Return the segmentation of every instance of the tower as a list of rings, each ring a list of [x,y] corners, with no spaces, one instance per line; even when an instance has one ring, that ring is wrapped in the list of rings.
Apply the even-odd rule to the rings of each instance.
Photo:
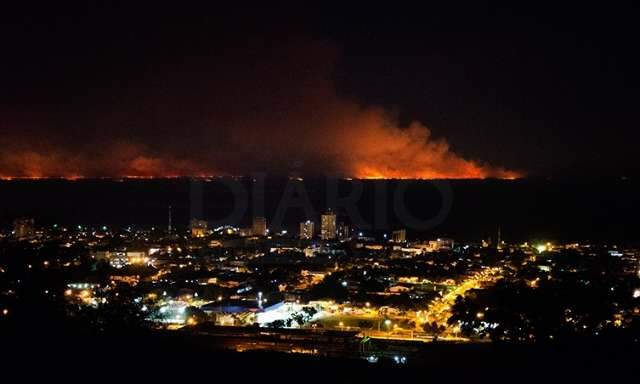
[[[395,243],[402,243],[406,242],[406,230],[404,229],[400,229],[392,232],[392,241]]]
[[[208,225],[207,221],[203,220],[194,219],[191,220],[190,228],[191,226],[191,234],[193,238],[199,238],[206,237],[208,233]]]
[[[338,225],[337,232],[337,236],[339,240],[344,241],[350,239],[350,229],[349,225],[341,221]]]
[[[304,239],[308,240],[313,238],[314,234],[314,222],[309,220],[300,223],[300,231],[299,235],[300,239]]]
[[[331,240],[336,238],[336,214],[329,210],[324,214],[321,215],[321,240]]]
[[[266,236],[267,234],[267,225],[266,218],[264,217],[254,217],[252,225],[252,234],[255,236]]]
[[[34,226],[34,219],[28,218],[19,218],[14,221],[14,235],[16,239],[21,240],[27,240],[33,237],[35,233]]]

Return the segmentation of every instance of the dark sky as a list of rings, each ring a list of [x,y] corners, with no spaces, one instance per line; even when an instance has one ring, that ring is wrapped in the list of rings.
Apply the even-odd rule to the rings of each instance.
[[[0,132],[0,176],[96,176],[243,173],[263,171],[293,174],[319,173],[373,177],[471,177],[527,175],[559,176],[568,175],[629,176],[637,174],[637,91],[639,83],[636,21],[639,14],[630,3],[613,7],[496,8],[485,6],[403,8],[390,3],[379,9],[372,5],[323,9],[308,6],[240,9],[217,4],[188,8],[176,2],[166,6],[157,1],[133,7],[124,2],[104,5],[65,6],[26,4],[0,9]]]

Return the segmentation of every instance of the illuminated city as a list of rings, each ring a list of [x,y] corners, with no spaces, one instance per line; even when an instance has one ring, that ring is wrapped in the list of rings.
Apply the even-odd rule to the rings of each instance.
[[[0,376],[7,381],[45,382],[94,381],[151,383],[214,382],[428,383],[473,382],[619,382],[615,375],[634,374],[640,350],[640,165],[636,160],[640,55],[637,51],[637,4],[481,4],[416,3],[310,4],[192,2],[34,2],[7,2],[0,15],[0,265]]]
[[[601,243],[565,243],[540,240],[514,243],[492,236],[472,242],[447,238],[411,238],[405,229],[368,233],[355,227],[338,239],[335,211],[299,222],[300,232],[271,229],[265,216],[251,218],[251,229],[231,225],[209,226],[206,220],[192,219],[187,227],[177,226],[170,211],[166,226],[146,227],[39,225],[33,218],[17,217],[12,228],[2,233],[2,307],[4,322],[20,314],[22,297],[26,280],[39,287],[38,298],[64,308],[66,322],[102,324],[105,332],[118,332],[119,327],[174,333],[189,337],[211,336],[216,349],[238,352],[263,351],[362,360],[370,364],[408,364],[421,358],[419,350],[434,345],[492,344],[497,342],[530,343],[630,333],[635,329],[640,313],[640,249]],[[542,299],[553,317],[537,320],[533,316]],[[313,232],[317,221],[322,231]],[[521,318],[514,320],[512,310]]]

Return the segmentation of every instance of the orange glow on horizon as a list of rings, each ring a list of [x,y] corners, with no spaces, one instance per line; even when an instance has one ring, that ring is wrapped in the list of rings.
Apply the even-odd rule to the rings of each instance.
[[[137,179],[250,175],[256,171],[297,178],[309,175],[327,175],[358,179],[479,179],[490,178],[511,179],[523,177],[522,173],[468,158],[451,147],[446,139],[447,127],[439,127],[434,131],[419,121],[399,120],[397,114],[380,106],[365,105],[339,92],[331,79],[341,52],[331,44],[302,40],[284,46],[266,48],[264,58],[235,74],[227,71],[209,71],[205,79],[197,79],[197,83],[188,82],[180,76],[159,79],[183,89],[185,84],[195,85],[193,94],[173,93],[171,87],[149,99],[147,92],[155,90],[155,78],[148,90],[143,87],[123,105],[87,115],[90,129],[62,129],[43,121],[32,122],[19,116],[5,125],[7,134],[0,138],[0,179],[58,179],[76,180],[88,178]],[[30,132],[42,132],[42,140],[33,140],[20,132],[23,126]],[[253,61],[257,53],[252,49],[240,55]],[[65,117],[73,123],[75,115]],[[69,134],[78,135],[69,142]]]
[[[427,171],[415,173],[400,171],[381,171],[368,167],[364,167],[356,172],[353,178],[360,179],[379,180],[388,179],[411,180],[457,179],[483,179],[492,178],[508,180],[516,180],[524,177],[523,173],[513,171],[509,171],[501,169],[495,170],[488,170],[483,168],[473,169],[468,172],[461,173],[453,175],[449,173],[440,173]]]
[[[133,175],[115,176],[102,176],[98,177],[74,175],[72,176],[39,176],[35,177],[29,176],[0,176],[0,181],[31,181],[58,180],[71,181],[94,180],[114,180],[118,181],[129,180],[179,179],[184,178],[209,179],[224,177],[240,177],[242,176],[220,175],[193,175],[185,174],[183,175],[168,175],[146,176]],[[430,176],[420,175],[408,175],[396,174],[386,175],[378,173],[366,172],[352,176],[341,178],[348,181],[357,180],[426,180],[445,179],[456,180],[475,179],[480,180],[489,178],[493,178],[507,180],[517,180],[525,177],[524,175],[514,172],[506,172],[500,176],[461,175],[457,177],[450,177],[434,175]]]

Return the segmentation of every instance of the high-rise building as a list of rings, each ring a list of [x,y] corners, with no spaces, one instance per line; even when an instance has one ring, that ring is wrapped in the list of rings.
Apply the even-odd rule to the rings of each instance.
[[[340,222],[337,229],[337,235],[339,240],[346,240],[350,239],[351,235],[350,233],[350,229],[349,225],[343,222]]]
[[[34,226],[34,219],[26,218],[19,218],[14,221],[14,236],[19,240],[25,240],[29,239],[33,237],[35,233]]]
[[[312,239],[314,235],[314,222],[309,220],[300,223],[300,233],[299,235],[300,239]]]
[[[396,230],[392,232],[392,241],[395,243],[402,243],[406,242],[406,230],[404,229],[399,229],[401,230]]]
[[[321,240],[330,240],[336,238],[336,214],[331,211],[327,211],[326,213],[321,215]]]
[[[207,221],[203,220],[199,220],[194,218],[195,219],[192,219],[190,224],[191,232],[191,236],[194,238],[200,238],[205,237],[208,233],[208,225]]]
[[[265,217],[254,217],[252,225],[252,234],[255,236],[266,236],[267,232],[267,222]]]

